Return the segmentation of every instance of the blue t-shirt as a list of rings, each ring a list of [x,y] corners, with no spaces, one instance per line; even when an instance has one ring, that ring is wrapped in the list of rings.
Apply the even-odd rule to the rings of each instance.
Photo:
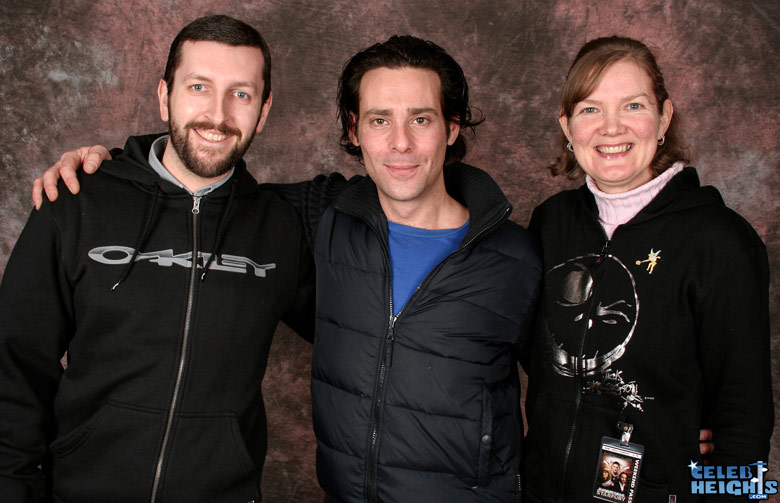
[[[456,250],[467,233],[469,222],[456,229],[450,229],[430,230],[407,226],[388,221],[389,252],[392,275],[393,301],[393,311],[396,316],[409,300],[419,285],[432,270],[445,258]]]

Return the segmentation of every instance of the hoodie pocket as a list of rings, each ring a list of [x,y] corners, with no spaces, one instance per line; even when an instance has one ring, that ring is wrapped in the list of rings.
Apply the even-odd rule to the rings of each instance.
[[[260,473],[247,448],[247,442],[242,434],[235,413],[188,413],[177,417],[168,455],[168,461],[163,478],[163,499],[173,501],[243,502],[260,499]],[[257,437],[252,440],[254,445],[265,445],[265,439]],[[260,460],[264,456],[264,451],[257,454]]]
[[[162,436],[167,416],[162,412],[110,401],[85,423],[51,443],[53,491],[57,501],[130,503],[149,500],[154,479]],[[211,503],[260,501],[260,475],[248,451],[235,415],[231,413],[195,413],[177,415],[174,420],[160,480],[160,500],[176,502],[207,501]]]
[[[56,498],[65,501],[106,501],[119,502],[144,500],[148,498],[154,472],[154,461],[164,416],[158,411],[109,402],[88,420],[77,428],[58,438],[51,445],[53,490]]]
[[[548,395],[542,394],[537,396],[529,422],[529,428],[524,447],[522,460],[523,466],[524,492],[530,501],[542,501],[560,499],[564,482],[562,470],[564,463],[564,455],[572,420],[571,405],[562,400],[550,399]],[[587,471],[591,464],[595,467],[595,452],[593,462],[589,461],[581,468]],[[592,485],[592,473],[586,476]]]

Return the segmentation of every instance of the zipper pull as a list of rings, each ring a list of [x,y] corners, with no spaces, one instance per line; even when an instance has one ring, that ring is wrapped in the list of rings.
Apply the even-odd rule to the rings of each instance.
[[[604,259],[608,251],[611,244],[611,239],[608,239],[604,244],[600,253],[598,257],[595,262],[595,263],[598,267],[601,263]]]
[[[200,210],[200,203],[202,196],[193,196],[193,202],[192,213],[196,215],[199,214]]]

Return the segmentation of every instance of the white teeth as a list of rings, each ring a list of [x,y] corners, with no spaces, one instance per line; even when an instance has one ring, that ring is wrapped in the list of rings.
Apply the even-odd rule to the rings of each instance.
[[[229,137],[227,135],[219,134],[215,134],[210,132],[206,132],[198,131],[198,134],[204,138],[210,141],[219,142],[224,140]]]
[[[607,146],[597,147],[597,149],[600,153],[607,154],[616,154],[625,152],[631,149],[633,144],[626,144],[619,146],[609,147]]]

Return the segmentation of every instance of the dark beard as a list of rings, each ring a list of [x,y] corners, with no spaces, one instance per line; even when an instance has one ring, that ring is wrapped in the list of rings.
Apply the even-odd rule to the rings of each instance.
[[[241,159],[251,143],[254,135],[250,135],[245,141],[240,140],[226,156],[211,160],[201,161],[191,143],[187,141],[189,131],[194,129],[215,130],[221,133],[235,136],[240,138],[241,132],[237,129],[222,124],[218,125],[202,122],[191,122],[182,127],[171,119],[169,123],[170,141],[183,164],[189,171],[198,176],[205,178],[216,178],[228,172]]]

